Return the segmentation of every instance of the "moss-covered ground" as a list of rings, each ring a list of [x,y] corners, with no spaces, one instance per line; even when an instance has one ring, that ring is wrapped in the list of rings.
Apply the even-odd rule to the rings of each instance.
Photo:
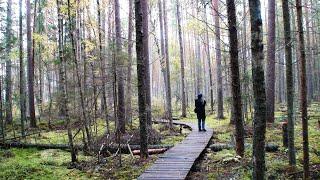
[[[120,157],[112,155],[108,157],[102,157],[99,163],[97,156],[84,155],[82,151],[78,153],[78,164],[71,169],[70,158],[70,153],[63,150],[52,149],[40,150],[32,148],[24,149],[13,148],[9,149],[0,149],[0,179],[44,179],[42,180],[53,179],[133,179],[138,177],[153,161],[157,159],[157,155],[151,155],[149,159],[145,161],[141,161],[138,155],[133,156],[126,154],[121,154],[121,166],[120,163]],[[29,143],[48,144],[67,144],[68,141],[65,129],[58,129],[48,130],[45,123],[40,124],[41,132],[31,136],[28,136],[23,142]],[[190,131],[184,128],[180,134],[179,132],[179,127],[176,125],[174,133],[170,132],[165,124],[154,124],[153,128],[161,137],[159,144],[172,145],[181,141]],[[102,136],[105,132],[105,128],[104,121],[100,120],[98,123],[98,129],[97,136]],[[138,121],[134,121],[132,129],[128,128],[128,133],[136,132],[138,127]],[[76,144],[81,144],[81,135],[77,135],[75,139]],[[111,121],[111,131],[113,131],[114,124]],[[73,128],[73,133],[77,133],[77,128]],[[59,120],[55,122],[58,124]]]
[[[279,145],[279,150],[275,152],[266,152],[266,170],[268,179],[287,179],[295,177],[299,179],[302,177],[303,156],[302,145],[302,128],[301,121],[299,118],[299,113],[296,113],[295,128],[295,141],[297,164],[296,169],[292,169],[288,164],[287,148],[282,147],[282,128],[281,124],[286,118],[285,111],[280,111],[280,106],[276,114],[276,118],[275,123],[267,126],[266,139],[266,143],[271,143]],[[217,152],[207,150],[195,165],[188,178],[189,179],[251,179],[252,167],[251,162],[252,152],[252,148],[246,148],[245,152],[245,156],[241,159],[236,158],[236,154],[234,150],[224,150]],[[309,140],[310,156],[311,173],[314,179],[320,179],[320,131],[318,123],[320,119],[320,103],[313,103],[308,109],[309,117]],[[226,112],[226,119],[218,120],[212,115],[207,116],[206,125],[214,129],[213,143],[230,143],[235,128],[229,124],[230,118]],[[194,115],[189,118],[183,119],[186,121],[191,121],[196,123],[196,119]],[[252,138],[250,137],[245,139],[246,143],[252,144]],[[250,129],[252,123],[250,119],[246,124],[248,129]]]
[[[153,161],[157,159],[157,155],[152,155],[148,161],[140,161],[139,156],[122,155],[121,162],[122,166],[120,166],[119,157],[110,156],[103,159],[102,163],[97,163],[97,157],[85,155],[81,152],[78,153],[79,165],[77,168],[70,168],[70,153],[66,151],[49,149],[45,150],[40,150],[31,148],[27,149],[22,149],[13,148],[9,149],[0,149],[0,179],[133,179],[139,176]],[[207,150],[195,165],[188,178],[191,179],[251,179],[251,174],[252,170],[251,159],[252,153],[251,148],[246,148],[245,156],[241,159],[236,158],[235,150],[224,150],[217,152]],[[289,167],[287,157],[287,149],[282,146],[282,131],[281,124],[286,118],[286,113],[281,106],[277,106],[276,119],[275,123],[267,126],[266,142],[276,144],[280,147],[278,151],[266,153],[266,161],[267,175],[269,179],[285,179],[292,178],[294,173],[299,178],[302,174],[302,128],[298,113],[296,113],[295,132],[295,143],[297,159],[297,166],[295,170]],[[309,137],[311,170],[314,177],[319,178],[320,156],[320,131],[318,123],[320,119],[320,103],[313,103],[309,108]],[[225,113],[226,118],[221,120],[217,120],[214,115],[209,115],[206,121],[206,125],[214,129],[213,143],[230,143],[233,135],[234,127],[229,124],[229,113]],[[41,133],[28,137],[25,141],[29,143],[42,143],[63,144],[67,143],[66,131],[62,129],[48,130],[44,122]],[[160,144],[174,144],[182,140],[189,133],[189,129],[183,129],[182,134],[176,133],[171,134],[164,125],[156,124],[152,126],[166,138],[161,139]],[[97,135],[103,135],[105,128],[104,122],[98,120],[98,130]],[[196,123],[196,116],[192,114],[183,120]],[[250,130],[252,122],[249,118],[246,123],[248,129]],[[252,137],[247,137],[246,143],[252,144]],[[76,143],[81,143],[81,136],[76,137]],[[134,121],[133,128],[138,128],[138,121]],[[72,132],[77,133],[76,128]],[[115,126],[112,122],[110,127]]]

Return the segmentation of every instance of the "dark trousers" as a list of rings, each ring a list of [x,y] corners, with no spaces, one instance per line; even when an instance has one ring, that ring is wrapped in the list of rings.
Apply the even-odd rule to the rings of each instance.
[[[205,118],[207,117],[198,117],[198,125],[199,131],[202,130],[206,129],[205,128]]]

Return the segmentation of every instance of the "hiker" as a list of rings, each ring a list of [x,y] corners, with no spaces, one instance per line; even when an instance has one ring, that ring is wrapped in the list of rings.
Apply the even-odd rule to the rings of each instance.
[[[203,99],[203,95],[201,94],[199,94],[198,97],[199,98],[195,100],[195,110],[194,110],[197,115],[198,123],[199,132],[200,131],[206,131],[205,126],[205,117],[206,119],[205,110],[206,101]]]

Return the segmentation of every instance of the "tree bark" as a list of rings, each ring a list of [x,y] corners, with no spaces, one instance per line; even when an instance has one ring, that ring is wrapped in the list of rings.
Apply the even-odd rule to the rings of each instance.
[[[231,80],[232,100],[233,116],[235,124],[236,144],[236,151],[239,156],[243,156],[244,154],[244,126],[242,112],[242,103],[241,94],[240,75],[239,71],[238,52],[238,41],[237,32],[236,11],[235,4],[234,0],[227,0],[227,9],[228,17],[229,33],[230,55],[231,76]]]
[[[241,97],[245,100],[243,102],[243,106],[244,122],[248,117],[248,103],[250,96],[248,92],[249,86],[249,79],[248,68],[247,57],[248,59],[247,48],[247,22],[246,11],[247,13],[246,6],[246,0],[243,0],[243,22],[242,39],[242,52],[243,70],[243,82],[242,89],[243,89],[242,93],[244,97]]]
[[[300,80],[300,107],[302,123],[303,149],[303,161],[304,179],[308,179],[310,175],[309,168],[309,150],[308,133],[308,129],[307,98],[307,93],[306,66],[306,58],[305,49],[304,38],[302,13],[302,9],[301,0],[296,0],[297,21],[298,31],[298,47],[300,54],[299,60]]]
[[[2,88],[3,90],[2,86],[3,82],[2,77],[0,77],[0,115],[1,135],[2,140],[4,141],[5,137],[5,124],[3,116],[3,107],[2,92]]]
[[[71,41],[72,55],[73,61],[75,65],[77,82],[77,85],[79,89],[80,96],[81,114],[83,117],[83,124],[86,134],[88,142],[89,148],[92,146],[92,142],[91,135],[90,126],[86,111],[86,106],[85,106],[83,89],[80,74],[80,70],[78,62],[77,54],[76,50],[76,46],[74,36],[74,24],[73,19],[71,13],[71,5],[70,0],[67,1],[68,8],[68,12],[69,30],[69,36]]]
[[[266,86],[266,106],[267,114],[266,114],[268,122],[273,123],[274,121],[274,114],[275,94],[275,0],[268,0],[268,31],[267,52],[267,65]]]
[[[147,73],[146,66],[149,66],[148,61],[148,56],[145,56],[147,49],[146,49],[148,42],[148,23],[147,6],[148,8],[147,0],[135,0],[135,16],[136,38],[136,44],[137,64],[138,86],[138,98],[139,112],[140,134],[140,156],[142,160],[148,158],[148,127],[147,123],[148,119],[148,116],[150,109],[148,109],[147,94],[150,94],[150,89],[146,88],[146,77],[150,75]]]
[[[181,85],[181,92],[182,110],[182,117],[186,117],[186,97],[185,80],[185,66],[184,53],[183,40],[181,26],[181,20],[180,9],[180,5],[179,0],[176,0],[176,13],[178,25],[179,42],[180,50],[180,67]]]
[[[132,88],[131,84],[132,68],[132,50],[133,44],[134,44],[132,40],[133,22],[133,0],[128,0],[129,6],[128,28],[128,58],[127,77],[127,84],[126,109],[126,121],[131,123],[132,125],[132,107],[131,103],[132,99]]]
[[[252,68],[253,80],[254,102],[254,117],[253,124],[254,128],[253,143],[253,173],[252,175],[253,179],[265,179],[265,143],[266,121],[266,94],[264,80],[263,57],[263,34],[261,14],[261,9],[260,0],[249,0],[250,17],[251,27],[251,36]]]
[[[68,102],[67,92],[66,85],[67,80],[66,79],[66,72],[65,74],[66,62],[64,57],[63,36],[62,32],[63,30],[63,22],[61,8],[62,2],[59,0],[57,0],[57,6],[58,18],[59,24],[58,22],[59,41],[58,45],[59,51],[59,60],[61,64],[61,79],[60,79],[62,87],[62,97],[63,111],[65,115],[64,119],[66,120],[67,131],[69,143],[71,154],[71,160],[72,162],[76,162],[77,160],[75,148],[73,142],[73,137],[72,132],[70,119],[69,115]]]
[[[288,125],[287,129],[288,133],[288,144],[289,154],[288,152],[289,158],[289,164],[293,166],[295,166],[296,162],[295,152],[294,141],[294,123],[293,114],[294,110],[293,103],[294,93],[293,74],[293,70],[292,63],[293,65],[292,56],[292,48],[291,31],[290,18],[288,0],[282,0],[283,17],[284,31],[285,50],[286,72],[287,95],[287,99]]]
[[[124,80],[123,69],[124,63],[121,57],[122,50],[121,39],[121,32],[120,11],[120,7],[119,0],[114,0],[115,25],[116,41],[116,50],[117,70],[117,76],[116,74],[117,82],[117,119],[118,123],[117,130],[122,133],[125,133],[125,108],[124,87]]]
[[[27,22],[27,46],[28,66],[28,89],[29,95],[28,93],[29,100],[29,104],[30,122],[30,126],[34,128],[37,127],[36,119],[35,114],[34,92],[34,66],[33,49],[33,45],[31,23],[31,9],[30,0],[27,0],[26,2]]]
[[[311,20],[309,18],[309,8],[312,6],[308,6],[308,0],[304,0],[305,14],[305,29],[306,35],[305,33],[306,38],[306,42],[305,51],[306,57],[308,61],[306,63],[306,68],[307,92],[307,99],[309,103],[313,100],[313,89],[314,89],[312,69],[312,61],[313,61],[311,53],[310,27],[310,22]]]
[[[12,0],[8,0],[7,5],[7,11],[6,24],[7,22],[6,29],[6,34],[5,32],[6,39],[5,44],[6,62],[5,60],[6,71],[5,84],[6,84],[5,88],[6,96],[5,95],[6,103],[5,101],[6,123],[8,124],[12,124],[13,117],[12,116],[12,63],[10,55],[11,54],[12,42],[13,42],[12,38]]]
[[[106,131],[109,135],[109,122],[107,106],[106,90],[106,86],[105,85],[107,81],[107,78],[105,72],[106,69],[105,64],[105,56],[103,48],[105,48],[105,43],[104,45],[105,39],[105,31],[103,31],[101,17],[101,4],[100,0],[97,0],[98,18],[98,22],[99,48],[99,53],[100,69],[100,73],[102,80],[103,78],[102,85],[102,101],[103,107],[102,111],[105,119],[107,128],[106,127]],[[104,12],[103,15],[104,16],[105,16]],[[104,24],[103,25],[104,27]]]
[[[165,60],[166,78],[167,85],[166,89],[166,93],[167,113],[167,117],[169,121],[169,125],[171,129],[173,124],[172,119],[172,111],[171,96],[171,92],[170,73],[170,67],[169,52],[168,35],[169,31],[168,33],[167,15],[167,11],[166,2],[168,0],[163,0],[163,17],[164,35],[164,48]]]
[[[20,109],[21,127],[21,134],[23,138],[25,135],[25,129],[24,124],[26,121],[26,102],[25,83],[25,73],[24,69],[23,50],[23,30],[22,25],[23,27],[22,20],[23,17],[22,12],[22,0],[19,0],[19,56],[20,74],[20,89],[19,87],[20,95]]]
[[[204,15],[206,27],[205,26],[206,36],[206,48],[207,58],[209,73],[209,83],[210,99],[210,109],[212,114],[214,110],[213,90],[213,81],[212,66],[211,61],[210,46],[209,41],[210,43],[209,37],[209,33],[208,28],[209,24],[208,23],[207,16],[206,5],[204,8]]]
[[[216,61],[216,71],[217,91],[217,106],[218,104],[217,113],[218,113],[217,116],[218,119],[223,119],[224,117],[223,110],[223,91],[222,76],[221,57],[221,53],[220,34],[219,9],[219,1],[217,0],[212,0],[213,7],[213,11],[215,30],[215,34],[216,38],[215,41]]]

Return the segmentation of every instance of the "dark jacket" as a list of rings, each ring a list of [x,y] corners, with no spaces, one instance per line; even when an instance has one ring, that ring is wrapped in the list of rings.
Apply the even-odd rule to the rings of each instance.
[[[202,99],[196,99],[195,102],[195,112],[197,113],[197,117],[198,119],[200,118],[204,118],[206,117],[205,112],[205,107],[206,103],[205,99],[202,103],[201,100]]]

